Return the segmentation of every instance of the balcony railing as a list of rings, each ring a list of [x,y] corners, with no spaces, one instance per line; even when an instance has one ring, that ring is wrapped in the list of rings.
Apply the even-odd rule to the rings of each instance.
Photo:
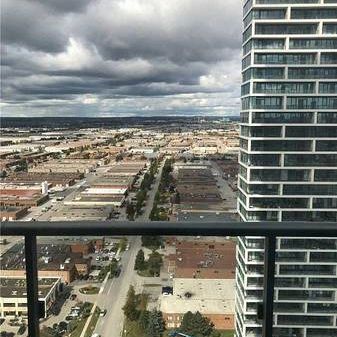
[[[33,337],[39,337],[38,275],[37,264],[37,236],[88,236],[92,235],[113,236],[119,235],[134,236],[140,235],[177,236],[261,236],[265,238],[263,297],[262,337],[272,337],[275,260],[276,237],[337,237],[337,223],[299,222],[226,222],[222,223],[218,222],[193,223],[187,222],[125,222],[121,221],[115,222],[94,222],[90,221],[72,222],[6,222],[1,224],[1,235],[24,236],[25,244],[28,320],[28,336]]]

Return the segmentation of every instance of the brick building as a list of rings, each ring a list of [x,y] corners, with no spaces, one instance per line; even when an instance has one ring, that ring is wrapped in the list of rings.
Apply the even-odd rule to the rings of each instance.
[[[235,242],[228,240],[222,242],[208,241],[185,241],[173,240],[170,244],[174,249],[174,253],[168,255],[165,261],[165,266],[170,274],[173,274],[175,278],[222,279],[234,279],[235,275]]]

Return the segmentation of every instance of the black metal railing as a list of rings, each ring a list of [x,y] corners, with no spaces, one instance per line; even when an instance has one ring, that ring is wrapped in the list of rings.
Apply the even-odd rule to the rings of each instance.
[[[264,273],[264,280],[262,330],[262,337],[272,337],[274,286],[275,261],[276,237],[337,237],[337,224],[325,222],[201,222],[127,222],[120,221],[116,222],[95,222],[91,221],[71,222],[40,222],[5,222],[1,224],[1,235],[24,236],[25,240],[27,295],[28,319],[28,336],[33,337],[39,337],[38,277],[37,262],[37,236],[88,236],[95,235],[110,236],[114,235],[133,236],[141,235],[178,236],[265,236]]]

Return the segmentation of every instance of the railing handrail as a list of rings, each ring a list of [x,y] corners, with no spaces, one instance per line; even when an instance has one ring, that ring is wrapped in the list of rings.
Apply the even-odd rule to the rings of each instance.
[[[200,222],[165,222],[161,221],[151,222],[115,221],[59,221],[55,222],[43,221],[26,222],[24,221],[1,222],[0,235],[25,236],[25,235],[46,236],[83,236],[112,235],[163,235],[228,236],[258,236],[303,237],[337,237],[337,222],[275,222],[271,221],[255,222],[246,222],[224,221],[210,222],[206,221]]]
[[[337,237],[337,223],[327,222],[239,222],[232,221],[214,222],[153,222],[107,221],[65,221],[57,222],[39,221],[35,222],[16,221],[12,222],[1,222],[0,235],[25,236],[26,276],[27,286],[28,330],[30,336],[39,337],[38,277],[37,256],[37,236],[71,236],[144,235],[221,236],[265,236],[264,258],[263,313],[262,337],[272,337],[275,266],[276,237]]]

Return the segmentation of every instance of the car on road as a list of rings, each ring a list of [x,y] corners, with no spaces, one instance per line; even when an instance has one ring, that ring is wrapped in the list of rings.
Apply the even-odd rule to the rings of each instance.
[[[90,337],[101,337],[101,335],[100,335],[96,333],[95,333]]]
[[[100,311],[99,316],[104,317],[106,315],[107,311],[107,309],[104,309]]]
[[[119,266],[117,270],[115,272],[115,277],[119,277],[121,273],[121,266]]]

